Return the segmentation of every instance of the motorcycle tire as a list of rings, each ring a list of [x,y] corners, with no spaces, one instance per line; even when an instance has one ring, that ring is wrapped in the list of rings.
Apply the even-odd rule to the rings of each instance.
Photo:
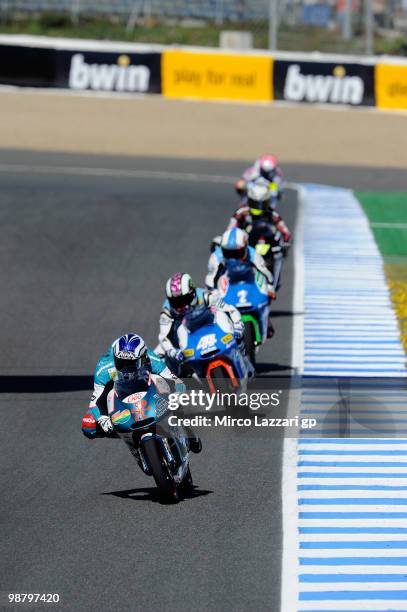
[[[230,379],[225,369],[221,366],[217,366],[219,367],[214,368],[212,372],[212,381],[214,385],[215,389],[221,393],[227,393],[230,389]]]
[[[169,471],[167,464],[161,454],[157,441],[153,438],[152,438],[143,443],[143,451],[149,465],[161,499],[168,502],[178,502],[178,492],[177,487]]]
[[[244,341],[248,357],[255,368],[256,362],[255,338],[255,335],[252,323],[249,321],[244,321]]]
[[[186,493],[184,494],[192,493],[194,488],[194,485],[190,469],[188,466],[188,469],[181,484],[178,487],[181,493]]]

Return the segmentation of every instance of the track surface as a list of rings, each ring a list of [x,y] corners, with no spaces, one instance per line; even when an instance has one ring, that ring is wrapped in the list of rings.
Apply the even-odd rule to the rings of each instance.
[[[120,441],[87,441],[80,433],[80,419],[88,401],[93,365],[114,337],[133,328],[155,344],[157,323],[164,281],[175,270],[186,267],[200,283],[204,278],[209,239],[222,229],[235,204],[228,179],[242,170],[239,163],[166,160],[0,151],[2,287],[0,306],[2,318],[0,395],[2,420],[1,522],[4,528],[0,591],[60,592],[66,610],[172,610],[279,610],[281,537],[281,441],[232,429],[203,432],[204,452],[193,460],[192,466],[197,495],[172,508],[158,504],[150,480],[143,476]],[[317,181],[362,189],[406,189],[406,176],[397,171],[290,165],[286,167],[289,180]],[[292,260],[288,259],[283,289],[275,306],[277,335],[261,354],[264,375],[290,376]],[[296,204],[292,192],[283,211],[290,226],[295,224]],[[141,177],[150,170],[170,173],[154,179]],[[218,175],[217,182],[198,178],[197,174]],[[118,176],[115,170],[136,171],[136,176]],[[187,181],[176,174],[185,172],[193,174]],[[91,169],[111,169],[106,176]],[[69,168],[89,168],[81,174]]]
[[[282,441],[230,429],[203,432],[204,452],[193,459],[192,467],[197,495],[172,508],[158,503],[150,480],[143,476],[121,441],[87,441],[80,432],[80,420],[88,401],[90,376],[97,358],[120,333],[134,329],[155,345],[159,310],[166,278],[177,269],[187,268],[199,283],[203,280],[211,237],[223,229],[235,202],[228,182],[210,183],[206,180],[157,179],[36,172],[28,167],[7,172],[0,169],[2,242],[1,344],[5,349],[0,356],[2,425],[1,519],[4,529],[0,590],[8,592],[59,592],[66,610],[278,610],[280,593],[281,527],[280,473]],[[242,165],[133,159],[101,158],[2,152],[0,163],[165,170],[171,172],[197,172],[234,176]],[[284,286],[276,306],[276,338],[262,351],[263,372],[290,376],[292,261],[288,261]],[[288,223],[294,227],[297,203],[291,192],[284,211]]]

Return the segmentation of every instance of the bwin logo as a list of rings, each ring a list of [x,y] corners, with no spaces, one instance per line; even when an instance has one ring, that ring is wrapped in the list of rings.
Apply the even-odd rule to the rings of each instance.
[[[117,64],[87,64],[84,60],[84,56],[79,53],[72,56],[69,77],[69,87],[76,90],[84,90],[89,89],[107,91],[138,92],[145,92],[149,90],[150,76],[150,72],[149,68],[143,65],[130,65],[130,58],[126,55],[121,55],[118,57]]]
[[[364,88],[364,81],[358,76],[346,76],[346,69],[342,66],[336,66],[333,71],[333,75],[305,75],[301,74],[299,64],[294,64],[289,66],[287,73],[284,90],[284,99],[292,101],[300,101],[304,100],[309,102],[347,104],[359,105],[363,102]]]

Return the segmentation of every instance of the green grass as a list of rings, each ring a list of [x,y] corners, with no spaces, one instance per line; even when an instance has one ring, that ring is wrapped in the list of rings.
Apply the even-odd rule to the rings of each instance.
[[[407,354],[407,193],[395,192],[380,192],[372,193],[356,193],[371,224],[375,239],[384,258],[384,268],[390,292],[392,303],[399,322],[401,340]],[[376,227],[375,224],[405,224],[406,228]]]
[[[115,40],[148,43],[188,45],[217,47],[219,43],[219,35],[222,30],[247,30],[253,33],[255,49],[268,49],[268,21],[229,23],[218,25],[212,22],[204,22],[198,27],[186,27],[180,22],[168,23],[155,18],[148,19],[145,24],[139,24],[130,32],[126,31],[125,21],[117,18],[81,18],[77,24],[72,23],[68,15],[61,14],[46,13],[33,17],[21,17],[17,19],[0,22],[0,33],[42,35],[58,37],[85,38],[101,40]],[[322,28],[307,26],[288,27],[281,26],[278,36],[278,47],[283,50],[302,51],[315,51],[337,53],[363,53],[364,45],[363,36],[356,36],[350,41],[344,41],[338,33]],[[376,53],[407,54],[407,37],[389,41],[378,36],[375,41]]]
[[[395,192],[381,192],[379,193],[358,193],[356,194],[364,209],[370,221],[375,238],[380,250],[385,257],[407,257],[407,193]],[[381,223],[396,224],[405,224],[406,228],[388,227],[378,227],[374,224],[383,224]]]

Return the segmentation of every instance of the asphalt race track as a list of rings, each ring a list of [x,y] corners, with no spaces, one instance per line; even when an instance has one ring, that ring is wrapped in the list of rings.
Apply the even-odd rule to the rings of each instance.
[[[116,336],[130,330],[139,332],[154,347],[165,279],[178,268],[188,270],[199,284],[204,280],[210,237],[222,231],[236,203],[227,177],[237,176],[242,166],[236,163],[63,155],[5,151],[0,153],[1,221],[1,359],[0,396],[2,407],[1,448],[1,522],[4,528],[0,592],[60,593],[63,609],[72,610],[278,610],[280,597],[281,519],[280,481],[282,440],[225,429],[202,433],[204,452],[191,460],[197,494],[173,507],[159,504],[151,480],[142,474],[121,441],[112,440],[87,441],[80,432],[80,423],[90,395],[93,368],[99,356]],[[287,262],[283,286],[275,306],[276,337],[265,346],[259,357],[262,376],[291,376],[292,283],[292,257]],[[401,188],[402,172],[338,169],[292,166],[287,178],[366,188]],[[294,192],[289,192],[282,212],[290,227],[295,228],[297,202]],[[149,176],[149,171],[161,172],[160,176]]]

